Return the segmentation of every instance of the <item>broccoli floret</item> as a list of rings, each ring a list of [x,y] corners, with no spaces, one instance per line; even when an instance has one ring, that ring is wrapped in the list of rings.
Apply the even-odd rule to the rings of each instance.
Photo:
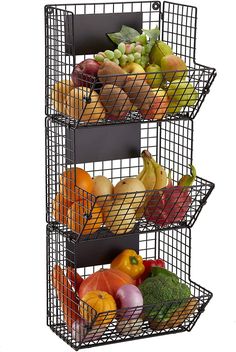
[[[144,305],[151,305],[149,313],[149,317],[155,320],[159,321],[163,321],[168,320],[173,312],[185,302],[183,301],[191,296],[190,288],[186,284],[179,282],[178,278],[175,274],[169,275],[173,273],[162,271],[164,272],[160,272],[155,276],[147,278],[139,287],[142,293],[144,301]]]

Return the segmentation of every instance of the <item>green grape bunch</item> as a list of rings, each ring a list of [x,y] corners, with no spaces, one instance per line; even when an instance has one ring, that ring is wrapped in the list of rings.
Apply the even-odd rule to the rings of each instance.
[[[159,35],[159,29],[157,28],[150,30],[143,30],[143,33],[141,34],[133,28],[123,25],[120,32],[108,34],[108,37],[118,46],[114,51],[110,50],[105,50],[104,52],[100,52],[94,56],[95,60],[99,62],[110,61],[114,62],[119,66],[123,67],[129,63],[133,62],[138,64],[145,68],[149,63],[149,55]]]

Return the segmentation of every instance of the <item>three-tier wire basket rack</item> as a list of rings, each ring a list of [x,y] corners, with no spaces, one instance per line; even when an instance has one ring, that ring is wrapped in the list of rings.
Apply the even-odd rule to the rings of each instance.
[[[189,167],[193,162],[193,140],[194,120],[208,93],[216,75],[215,69],[196,63],[196,43],[197,11],[196,7],[169,2],[149,1],[52,5],[45,6],[45,114],[46,173],[47,267],[47,324],[59,337],[76,350],[83,348],[191,330],[212,297],[212,293],[191,279],[191,230],[214,187],[213,183],[199,176],[188,189],[189,205],[184,217],[178,217],[179,206],[170,209],[172,221],[159,223],[147,220],[145,216],[138,217],[130,209],[138,202],[144,201],[148,197],[159,199],[157,190],[108,195],[97,197],[76,185],[76,168],[83,168],[93,177],[100,175],[106,176],[115,184],[124,178],[137,176],[143,167],[141,155],[142,150],[148,150],[159,164],[172,172],[173,186],[167,192],[174,192],[174,186],[182,176],[189,173]],[[172,111],[159,119],[152,119],[144,110],[132,109],[121,118],[114,119],[104,117],[93,97],[103,89],[101,81],[84,73],[81,95],[70,100],[65,107],[59,96],[67,93],[71,83],[71,74],[75,65],[86,58],[92,58],[97,52],[107,49],[114,49],[105,33],[118,32],[123,24],[138,29],[151,29],[157,26],[160,30],[160,39],[172,47],[174,54],[179,56],[186,62],[188,69],[187,78],[194,86],[198,93],[197,101],[191,106],[187,105]],[[76,278],[78,273],[83,279],[102,268],[109,268],[111,261],[125,248],[133,248],[145,259],[163,258],[167,269],[178,275],[181,281],[191,288],[191,297],[189,301],[191,308],[185,316],[174,315],[170,320],[155,325],[152,312],[159,312],[174,306],[177,302],[165,301],[158,305],[136,307],[137,311],[141,312],[137,321],[129,319],[118,330],[119,319],[128,312],[129,308],[99,313],[83,302],[82,309],[90,312],[94,318],[81,326],[76,337],[72,330],[72,322],[67,322],[66,313],[81,319],[81,307],[78,311],[79,298],[76,293]],[[122,233],[123,224],[121,220],[114,226],[106,226],[100,213],[94,217],[95,205],[100,204],[100,212],[106,201],[119,201],[126,227],[128,221],[130,225],[128,232]],[[81,207],[73,217],[73,226],[68,225],[68,208],[79,195],[82,200]],[[126,75],[110,75],[103,76],[103,82],[108,83],[112,89],[126,79]],[[53,280],[53,270],[60,267],[61,298],[56,289]],[[141,73],[132,74],[134,84],[142,90],[146,83]],[[68,289],[63,282],[69,266],[75,282]],[[112,112],[113,93],[101,97],[103,105],[110,106]],[[64,91],[59,93],[55,89],[57,82],[64,82]],[[60,195],[62,189],[67,195],[67,204],[62,202]],[[112,316],[107,325],[101,324],[108,316]],[[174,202],[181,203],[181,194]]]

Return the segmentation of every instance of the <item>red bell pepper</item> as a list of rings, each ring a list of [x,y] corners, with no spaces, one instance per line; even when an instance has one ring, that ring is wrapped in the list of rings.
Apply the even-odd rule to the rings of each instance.
[[[145,269],[144,273],[136,280],[136,284],[137,286],[139,285],[150,275],[152,267],[159,266],[157,267],[165,268],[165,264],[164,260],[160,259],[155,259],[157,260],[143,260],[143,262]]]

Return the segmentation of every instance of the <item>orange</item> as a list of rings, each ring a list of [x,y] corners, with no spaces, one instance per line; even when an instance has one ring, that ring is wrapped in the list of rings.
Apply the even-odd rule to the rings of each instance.
[[[57,221],[64,224],[67,224],[67,215],[69,207],[71,207],[71,206],[73,203],[66,199],[59,193],[57,193],[55,199],[53,200],[52,207],[52,215],[55,219]]]
[[[92,205],[89,200],[83,200],[80,202],[76,202],[69,208],[68,213],[68,227],[73,231],[80,234],[85,235],[92,234],[96,232],[100,227],[103,223],[103,218],[102,213],[100,208],[96,203],[91,213]]]
[[[84,170],[80,168],[70,168],[65,171],[60,177],[60,192],[63,196],[65,198],[72,202],[78,201],[79,199],[84,198],[88,198],[88,196],[85,192],[91,193],[93,188],[93,181],[89,173]]]

